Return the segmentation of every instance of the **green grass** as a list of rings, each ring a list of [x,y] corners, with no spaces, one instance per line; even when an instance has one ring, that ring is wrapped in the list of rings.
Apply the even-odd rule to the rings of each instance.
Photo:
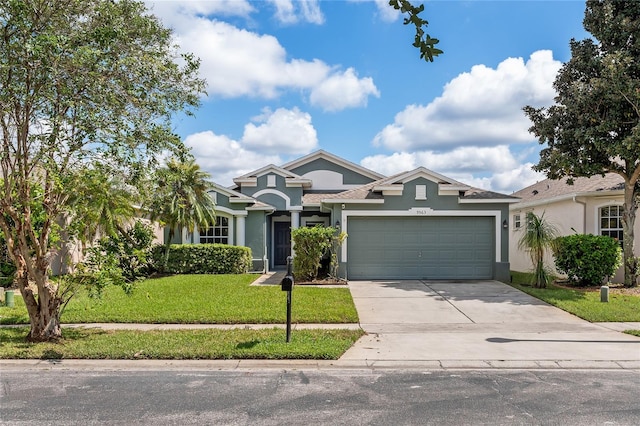
[[[57,343],[26,343],[24,339],[29,330],[26,326],[15,328],[0,328],[0,358],[5,359],[214,359],[319,359],[332,360],[337,359],[364,333],[360,330],[306,330],[292,331],[290,343],[286,343],[285,329],[276,329],[249,330],[245,329],[224,330],[132,331],[108,331],[97,329],[71,328],[63,328],[63,339]]]
[[[127,296],[120,288],[114,287],[106,289],[101,299],[93,299],[80,292],[68,305],[61,318],[63,323],[117,322],[122,323],[211,323],[226,324],[257,323],[286,323],[286,292],[281,291],[280,286],[249,286],[258,276],[253,274],[239,275],[179,275],[147,280],[139,283],[131,296]],[[357,323],[359,319],[348,288],[322,288],[297,286],[292,293],[292,323]],[[28,316],[21,297],[16,293],[15,308],[0,307],[0,324],[28,324]]]
[[[543,289],[534,288],[529,286],[529,274],[517,272],[512,272],[512,286],[541,300],[591,322],[640,322],[640,297],[634,295],[610,294],[608,303],[600,302],[600,292],[577,288],[573,289],[567,289],[550,284],[547,288]]]

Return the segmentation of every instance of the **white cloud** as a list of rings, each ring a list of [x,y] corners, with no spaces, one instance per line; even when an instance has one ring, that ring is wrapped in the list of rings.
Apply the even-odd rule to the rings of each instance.
[[[248,18],[255,10],[248,0],[218,0],[214,1],[204,0],[174,1],[161,1],[145,1],[148,8],[157,16],[162,19],[163,23],[168,26],[177,30],[184,28],[188,28],[189,21],[194,17],[224,16],[228,17],[233,16]]]
[[[389,176],[397,173],[414,169],[421,166],[472,186],[504,193],[510,193],[544,178],[543,175],[532,171],[530,162],[522,166],[505,144],[497,147],[460,147],[451,151],[438,153],[433,151],[403,152],[394,153],[390,155],[378,155],[365,158],[359,163],[363,166]]]
[[[494,69],[481,65],[474,66],[470,72],[463,73],[444,86],[443,94],[428,105],[410,105],[396,115],[395,120],[375,136],[373,144],[397,151],[409,151],[419,149],[445,150],[460,146],[482,146],[523,142],[529,142],[533,139],[528,130],[530,123],[521,110],[524,105],[550,105],[555,94],[552,85],[561,62],[553,60],[551,51],[539,51],[532,54],[526,64],[522,58],[510,58],[503,61]]]
[[[294,2],[293,0],[271,0],[269,1],[276,9],[275,15],[276,19],[282,23],[287,24],[294,24],[301,21],[316,24],[324,24],[324,16],[321,11],[317,0],[299,0]]]
[[[173,2],[155,2],[154,9],[161,18],[175,29],[175,40],[183,51],[190,52],[201,59],[200,74],[207,82],[207,92],[210,97],[234,98],[243,97],[270,99],[276,98],[286,91],[300,91],[310,94],[312,105],[330,111],[337,111],[341,109],[366,106],[368,96],[380,96],[371,77],[358,78],[352,67],[341,73],[339,66],[330,65],[318,59],[308,60],[288,57],[286,50],[274,36],[253,32],[210,17],[220,15],[220,8],[211,6],[209,2]],[[292,12],[311,22],[318,23],[322,15],[316,1],[299,2],[279,1],[274,3],[283,15],[291,7]],[[240,8],[247,15],[253,10]],[[240,5],[252,6],[241,1]],[[345,92],[335,92],[336,88]],[[233,3],[227,7],[233,8]]]
[[[400,12],[389,5],[389,0],[349,0],[350,2],[357,3],[363,3],[372,1],[375,5],[377,11],[377,15],[381,21],[386,22],[396,22],[401,15]]]
[[[326,111],[338,111],[347,108],[366,106],[370,95],[378,97],[381,95],[370,77],[359,79],[353,68],[349,68],[343,73],[336,73],[325,79],[312,89],[310,97],[310,101],[312,105],[321,107]]]
[[[310,114],[302,112],[295,108],[291,110],[280,108],[273,112],[267,110],[260,116],[253,119],[259,124],[249,123],[245,126],[242,142],[246,147],[253,150],[271,154],[280,153],[286,153],[290,155],[305,154],[316,148],[318,143],[317,134],[311,122]]]
[[[206,131],[189,135],[184,142],[191,150],[201,168],[211,174],[212,180],[220,185],[229,186],[233,184],[232,179],[254,170],[258,169],[268,164],[279,164],[283,161],[276,155],[269,156],[261,153],[246,149],[239,142],[222,135],[217,135],[211,131]]]

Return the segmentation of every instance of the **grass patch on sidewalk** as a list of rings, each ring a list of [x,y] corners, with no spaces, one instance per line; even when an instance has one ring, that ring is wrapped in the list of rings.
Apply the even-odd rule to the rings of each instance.
[[[110,287],[106,289],[101,299],[92,299],[83,292],[78,294],[68,305],[61,318],[63,323],[171,323],[240,324],[244,323],[265,324],[286,322],[286,292],[281,291],[280,286],[249,286],[259,276],[254,274],[237,275],[178,275],[146,280],[138,284],[132,296],[128,296],[118,287]],[[296,286],[292,294],[292,323],[358,323],[358,316],[348,288],[323,288]],[[29,320],[22,298],[16,293],[14,308],[0,307],[0,324],[27,324]]]
[[[542,289],[534,288],[529,285],[530,279],[530,274],[511,271],[512,283],[507,283],[526,293],[590,322],[640,322],[640,296],[632,294],[625,294],[621,292],[610,291],[609,302],[605,303],[600,301],[600,289],[585,288],[568,288],[551,284],[546,288]]]
[[[205,330],[137,331],[108,331],[90,328],[63,328],[63,339],[57,343],[26,343],[24,339],[28,331],[28,327],[0,328],[0,359],[160,359],[265,359],[271,360],[284,359],[309,359],[332,360],[338,359],[364,332],[360,330],[294,330],[291,334],[291,343],[286,343],[285,329],[271,329],[249,330],[245,329],[225,330],[209,329]]]

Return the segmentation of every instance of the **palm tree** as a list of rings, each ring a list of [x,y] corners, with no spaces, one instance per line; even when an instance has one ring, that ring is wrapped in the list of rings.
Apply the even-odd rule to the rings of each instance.
[[[124,178],[113,174],[104,164],[95,164],[79,172],[69,194],[69,203],[72,207],[73,215],[72,227],[82,245],[82,253],[85,253],[87,244],[93,242],[98,235],[107,236],[126,235],[124,228],[125,224],[131,221],[135,217],[136,191],[124,182]]]
[[[518,245],[519,249],[524,249],[528,251],[534,268],[534,275],[532,281],[533,286],[539,288],[546,288],[550,275],[544,263],[544,256],[547,249],[551,247],[558,233],[557,228],[545,220],[543,212],[539,217],[535,213],[529,212],[527,216],[525,232],[521,237]]]
[[[165,267],[168,260],[170,245],[176,231],[185,228],[192,233],[196,226],[203,228],[214,225],[216,220],[215,204],[213,198],[207,193],[211,186],[208,180],[211,176],[200,169],[199,165],[192,159],[180,161],[172,157],[163,168],[158,169],[155,175],[154,189],[152,193],[152,199],[149,204],[151,220],[157,220],[169,228],[169,234],[166,242],[165,259]]]

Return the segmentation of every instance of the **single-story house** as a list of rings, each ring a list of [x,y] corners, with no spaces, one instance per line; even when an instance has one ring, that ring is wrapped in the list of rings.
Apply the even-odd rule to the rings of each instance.
[[[574,185],[567,184],[567,178],[556,180],[547,179],[511,194],[521,201],[510,205],[511,225],[510,247],[509,251],[512,270],[525,271],[531,270],[532,266],[527,252],[518,249],[518,243],[524,230],[527,213],[532,212],[538,215],[544,214],[545,219],[556,227],[560,235],[583,234],[606,235],[623,241],[622,212],[624,201],[624,182],[621,176],[611,172],[603,177],[599,176],[574,178]],[[636,220],[635,226],[636,246],[640,243],[640,220]],[[625,276],[621,267],[613,281],[622,282]],[[547,257],[548,266],[553,267],[552,255]]]
[[[337,226],[348,235],[338,255],[341,277],[352,279],[509,279],[509,235],[508,224],[509,204],[519,201],[515,197],[474,188],[422,167],[388,177],[321,150],[280,166],[268,165],[234,179],[235,186],[227,188],[216,184],[210,194],[215,199],[218,219],[216,225],[206,230],[196,230],[192,235],[182,234],[180,243],[221,243],[251,247],[256,272],[285,268],[287,256],[296,254],[291,242],[291,230],[303,226]]]

